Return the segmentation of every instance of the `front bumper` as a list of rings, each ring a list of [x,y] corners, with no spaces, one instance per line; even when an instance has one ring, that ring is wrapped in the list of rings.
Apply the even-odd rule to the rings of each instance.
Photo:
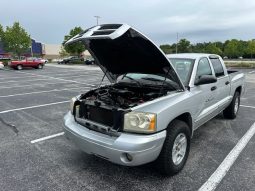
[[[73,115],[69,111],[64,118],[64,126],[65,136],[76,144],[82,150],[89,154],[93,154],[100,157],[115,163],[128,166],[135,166],[144,164],[155,160],[158,156],[162,148],[166,135],[166,131],[162,131],[158,133],[150,135],[142,135],[126,133],[122,133],[119,137],[114,137],[90,130],[87,128],[75,122]],[[126,156],[131,156],[131,160]]]

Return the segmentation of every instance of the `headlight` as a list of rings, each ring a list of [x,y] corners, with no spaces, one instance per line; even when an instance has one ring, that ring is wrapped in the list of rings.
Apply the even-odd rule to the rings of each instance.
[[[124,115],[124,131],[142,133],[152,133],[156,131],[156,114],[151,113],[137,112],[131,112]]]
[[[73,115],[74,105],[75,101],[77,101],[77,98],[75,97],[73,97],[70,102],[70,110]]]

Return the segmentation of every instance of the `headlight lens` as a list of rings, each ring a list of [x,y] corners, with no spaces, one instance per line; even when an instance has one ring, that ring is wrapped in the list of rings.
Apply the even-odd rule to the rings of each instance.
[[[75,97],[73,97],[70,102],[70,110],[73,115],[74,105],[75,101],[77,101],[77,98]]]
[[[124,131],[142,133],[152,133],[156,131],[156,114],[151,113],[139,112],[131,112],[124,115]]]

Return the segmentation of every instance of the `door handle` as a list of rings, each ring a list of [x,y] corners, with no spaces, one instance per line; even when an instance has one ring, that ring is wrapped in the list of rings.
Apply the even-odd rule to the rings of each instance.
[[[211,86],[211,91],[213,91],[217,89],[216,85],[215,87],[214,85],[212,88]]]
[[[227,85],[231,82],[227,81],[226,80],[225,85]]]

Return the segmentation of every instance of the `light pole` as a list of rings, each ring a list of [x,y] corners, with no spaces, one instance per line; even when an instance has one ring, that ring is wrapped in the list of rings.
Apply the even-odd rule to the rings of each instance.
[[[178,39],[179,35],[177,31],[176,42],[176,55],[178,52]]]
[[[99,19],[102,17],[98,16],[93,16],[97,19],[96,20],[97,25],[99,25]]]

